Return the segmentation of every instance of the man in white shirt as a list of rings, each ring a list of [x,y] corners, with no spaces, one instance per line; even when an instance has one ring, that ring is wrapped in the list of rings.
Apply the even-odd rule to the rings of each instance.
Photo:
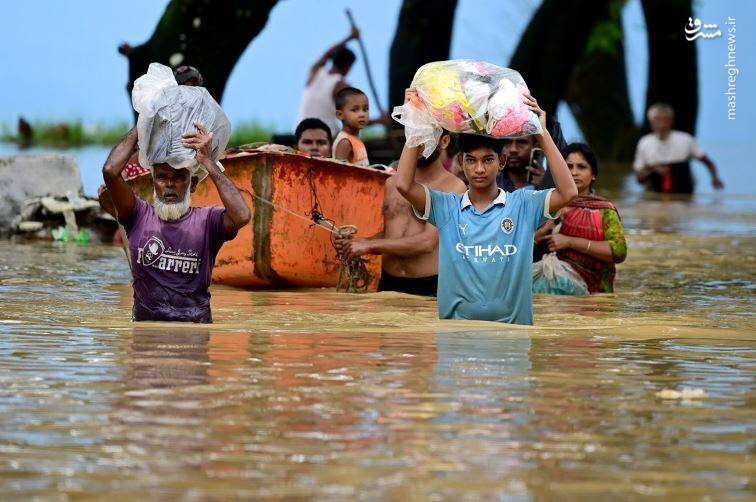
[[[314,63],[310,70],[305,90],[303,94],[301,107],[298,122],[310,118],[318,118],[327,124],[331,130],[332,137],[336,136],[340,129],[336,116],[335,96],[341,89],[349,87],[344,78],[349,72],[356,58],[353,52],[345,46],[350,40],[359,38],[359,32],[354,26],[347,37],[330,48]],[[330,60],[332,64],[328,69],[325,64]]]
[[[652,191],[667,193],[693,193],[694,184],[689,162],[692,158],[698,159],[706,165],[711,174],[712,184],[715,189],[722,189],[724,185],[717,173],[717,168],[710,158],[699,147],[694,137],[685,132],[673,130],[674,111],[669,104],[657,103],[649,107],[647,116],[652,132],[641,138],[637,146],[633,167],[639,183],[646,183]]]

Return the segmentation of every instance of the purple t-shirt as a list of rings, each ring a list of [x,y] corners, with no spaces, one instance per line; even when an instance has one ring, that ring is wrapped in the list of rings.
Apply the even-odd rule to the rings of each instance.
[[[177,221],[164,221],[159,218],[152,206],[138,198],[130,223],[125,225],[130,247],[134,295],[133,321],[178,321],[204,323],[212,322],[209,289],[212,270],[217,253],[224,242],[234,236],[226,236],[223,224],[225,208],[216,206],[193,207]]]

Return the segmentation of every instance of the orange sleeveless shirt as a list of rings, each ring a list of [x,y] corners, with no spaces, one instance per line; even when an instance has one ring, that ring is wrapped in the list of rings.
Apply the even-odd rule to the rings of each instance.
[[[336,149],[341,140],[345,139],[349,141],[352,147],[352,156],[349,161],[353,164],[361,166],[368,166],[370,165],[367,154],[366,148],[363,142],[357,136],[347,133],[341,130],[333,141],[332,154],[335,158],[336,153]]]

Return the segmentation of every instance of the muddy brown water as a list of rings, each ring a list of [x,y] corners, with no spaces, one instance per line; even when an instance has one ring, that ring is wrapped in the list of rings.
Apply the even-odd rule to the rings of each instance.
[[[534,301],[536,327],[524,328],[481,322],[440,322],[432,300],[390,293],[349,295],[327,290],[253,292],[213,286],[214,325],[131,324],[129,270],[119,247],[45,243],[0,242],[0,499],[223,499],[228,498],[442,500],[636,499],[650,496],[682,500],[756,497],[754,453],[756,418],[754,291],[756,287],[756,199],[706,196],[693,203],[625,200],[620,204],[629,239],[630,257],[619,268],[616,294],[579,298],[540,296]]]

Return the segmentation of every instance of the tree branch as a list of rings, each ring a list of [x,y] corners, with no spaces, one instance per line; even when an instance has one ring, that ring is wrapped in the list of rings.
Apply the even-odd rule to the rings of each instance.
[[[586,139],[600,158],[608,160],[630,161],[640,132],[635,123],[628,92],[624,47],[622,36],[621,9],[624,2],[620,0],[612,0],[608,17],[596,24],[588,41],[585,53],[580,57],[571,74],[565,95],[565,99]]]
[[[532,18],[521,38],[509,66],[521,73],[531,92],[537,99],[542,108],[552,115],[555,111],[558,105],[565,95],[572,70],[585,51],[589,37],[598,22],[608,16],[610,0],[544,0]]]
[[[648,36],[649,67],[646,100],[646,109],[653,103],[661,101],[670,104],[675,112],[675,128],[691,133],[695,132],[698,104],[698,81],[696,44],[685,39],[683,30],[688,18],[693,17],[691,0],[642,0]]]
[[[211,2],[204,0],[171,0],[148,41],[138,46],[119,49],[129,60],[129,79],[127,90],[130,95],[134,80],[145,73],[150,63],[157,62],[173,67],[187,64],[196,67],[203,76],[204,85],[215,99],[220,102],[228,79],[236,63],[251,41],[262,31],[277,0],[215,0]]]
[[[404,0],[401,9],[390,53],[389,86],[389,97],[388,112],[392,111],[394,106],[402,105],[404,99],[404,92],[411,82],[417,69],[424,64],[429,62],[449,59],[450,45],[457,0]]]

